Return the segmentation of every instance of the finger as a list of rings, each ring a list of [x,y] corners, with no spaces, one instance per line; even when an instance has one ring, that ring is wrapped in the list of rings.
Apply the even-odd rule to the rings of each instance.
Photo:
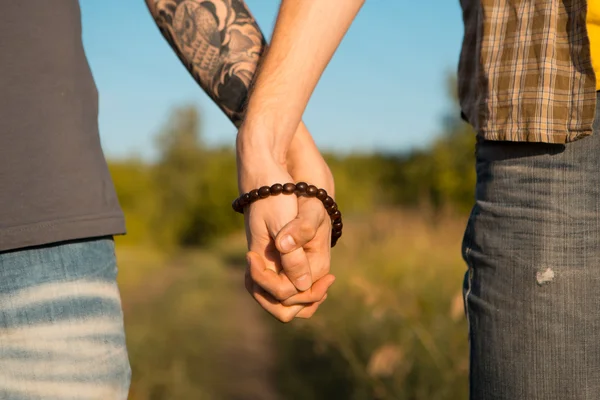
[[[274,270],[281,268],[280,259],[280,251],[275,247],[274,239],[276,235],[285,225],[296,217],[298,213],[298,201],[296,196],[278,196],[260,200],[247,207],[245,213],[245,221],[246,233],[248,244],[248,249],[257,253],[262,256],[268,266]]]
[[[312,275],[311,265],[303,247],[315,238],[315,236],[324,222],[325,211],[319,201],[314,199],[300,199],[298,213],[297,217],[284,226],[277,234],[275,241],[276,246],[281,254],[281,265],[285,273],[291,280],[298,290],[305,291],[311,287],[314,279]]]
[[[280,321],[283,322],[290,322],[304,307],[299,305],[288,307],[282,305],[254,282],[252,280],[249,267],[247,268],[245,274],[245,287],[257,303],[264,309]]]
[[[295,318],[300,318],[307,319],[311,317],[312,317],[319,307],[327,298],[327,293],[320,301],[313,304],[304,308],[297,314],[296,314]]]
[[[331,230],[328,224],[322,224],[315,239],[304,247],[304,251],[308,260],[311,270],[313,281],[315,281],[329,274],[331,265],[331,253],[330,240]]]
[[[280,321],[286,323],[292,321],[296,316],[305,307],[301,305],[284,306],[256,284],[254,282],[252,289],[254,299],[268,312]]]
[[[287,254],[292,252],[297,249],[301,248],[314,239],[320,226],[322,225],[325,219],[326,212],[320,201],[316,199],[301,199],[298,200],[298,213],[296,217],[282,228],[277,234],[275,240],[277,248],[282,254]]]
[[[298,291],[306,291],[313,285],[313,281],[311,269],[307,256],[303,248],[299,248],[290,253],[281,255],[280,257],[282,273],[286,275]]]
[[[253,252],[248,252],[247,255],[248,268],[251,279],[262,288],[276,299],[280,301],[287,299],[299,293],[286,274],[276,272],[271,268],[270,268],[259,255]]]
[[[328,290],[335,281],[335,277],[332,275],[328,275],[316,281],[310,289],[290,297],[281,302],[283,306],[288,306],[304,304],[304,305],[312,303],[318,302],[326,295]]]

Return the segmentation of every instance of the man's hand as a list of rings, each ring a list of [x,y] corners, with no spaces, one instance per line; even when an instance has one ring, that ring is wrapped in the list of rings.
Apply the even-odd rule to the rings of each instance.
[[[237,139],[239,183],[247,191],[269,184],[304,181],[325,189],[333,196],[333,182],[331,174],[303,125],[299,122],[308,98],[328,61],[364,0],[331,0],[319,2],[283,0],[273,38],[274,42],[269,55],[262,58],[267,43],[243,0],[145,0],[161,32],[196,81],[238,127],[243,124]],[[297,199],[293,196],[279,196],[259,201],[251,206],[246,215],[251,265],[248,276],[256,278],[250,286],[257,300],[261,296],[254,291],[255,284],[268,288],[274,308],[261,303],[279,319],[289,320],[290,316],[309,317],[325,297],[326,288],[332,283],[329,271],[330,221],[322,205],[314,199]],[[255,81],[258,62],[264,58],[262,77]],[[252,271],[256,268],[278,272],[264,277]],[[285,247],[287,233],[296,241],[291,250]],[[255,94],[248,100],[251,82],[255,82]],[[309,279],[299,279],[308,273]],[[312,289],[300,293],[306,286]]]
[[[307,291],[288,297],[290,293],[297,293],[285,275],[278,273],[268,268],[263,258],[256,253],[250,251],[247,257],[248,267],[245,277],[245,285],[247,290],[262,307],[282,322],[289,322],[296,318],[310,318],[327,298],[327,291],[336,279],[333,275],[327,275],[319,280]],[[280,301],[286,299],[296,298],[293,302]]]
[[[330,218],[321,201],[315,198],[299,197],[298,201],[299,215],[281,230],[276,239],[276,246],[282,257],[284,269],[295,262],[295,255],[301,247],[307,259],[314,279],[319,279],[330,272],[331,226]],[[295,134],[287,154],[287,169],[296,182],[303,181],[326,190],[331,197],[335,197],[334,181],[332,173],[319,151],[306,127],[301,123]],[[286,303],[293,303],[292,299]]]
[[[322,73],[364,1],[360,0],[297,1],[293,0],[282,0],[270,48],[261,60],[262,65],[255,77],[253,88],[250,93],[244,121],[237,137],[238,171],[246,171],[250,180],[258,177],[248,189],[275,183],[259,171],[251,171],[265,161],[269,164],[281,167],[285,166],[298,131],[306,105]],[[306,216],[291,222],[294,218],[281,209],[273,209],[283,218],[276,227],[270,226],[270,237],[275,239],[277,253],[281,254],[279,258],[280,266],[284,272],[290,271],[291,279],[297,289],[308,287],[306,271],[317,268],[329,270],[329,252],[330,228],[328,219],[324,229],[315,207],[314,212],[303,212]],[[292,305],[293,295],[279,303],[262,301],[263,307],[275,305],[281,320],[289,320],[300,313],[299,305]],[[313,225],[315,236],[302,245],[292,246],[292,252],[284,247],[289,232],[296,232],[297,240],[304,241],[314,234],[300,234],[300,227]],[[274,201],[283,199],[271,198],[251,204],[248,218],[251,227],[261,228],[257,225],[252,224],[254,207],[275,207]],[[320,185],[313,180],[309,168],[313,168],[308,158],[300,157],[299,170],[307,170],[305,182]],[[301,199],[295,207],[313,207],[310,201]],[[310,300],[318,299],[322,288],[315,283],[315,294]],[[261,298],[253,283],[250,288],[257,301]],[[249,229],[248,236],[251,241],[260,232]],[[280,300],[293,292],[277,292]],[[268,215],[266,209],[255,218],[258,222],[263,215]],[[312,253],[314,265],[308,260]],[[309,268],[299,266],[304,264],[310,264]],[[316,281],[316,272],[310,281]],[[293,309],[284,309],[286,303]],[[259,279],[251,273],[249,278]],[[276,260],[266,260],[276,265]],[[251,263],[256,259],[250,254]],[[265,269],[261,263],[257,269]],[[295,182],[299,177],[294,174]]]
[[[251,205],[246,212],[247,235],[250,249],[247,255],[248,266],[245,281],[246,287],[249,292],[262,307],[283,322],[290,322],[294,317],[307,318],[312,316],[320,304],[325,300],[327,291],[336,278],[329,273],[330,219],[319,200],[304,198],[297,200],[295,196],[286,196],[282,195],[261,200]],[[286,247],[284,238],[289,235],[296,243],[290,247]],[[285,216],[283,221],[291,219],[281,230],[271,228],[280,226],[281,216]],[[297,215],[293,217],[287,213],[292,209],[297,209]],[[296,207],[288,199],[298,203]]]
[[[255,202],[246,211],[246,225],[249,248],[246,278],[246,288],[260,305],[281,321],[287,322],[295,317],[306,318],[311,317],[326,297],[326,291],[336,278],[329,274],[331,229],[330,219],[321,202],[313,198],[280,195]],[[305,127],[301,124],[290,148],[286,165],[282,166],[273,161],[266,162],[266,157],[257,162],[252,155],[246,155],[238,149],[240,172],[240,191],[245,192],[266,184],[305,181],[325,189],[333,196],[334,192],[332,175]]]

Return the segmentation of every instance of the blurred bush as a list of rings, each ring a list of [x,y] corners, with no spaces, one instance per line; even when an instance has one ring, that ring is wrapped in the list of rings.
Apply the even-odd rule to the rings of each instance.
[[[226,238],[222,243],[200,251],[188,251],[167,257],[126,247],[117,247],[122,272],[120,279],[133,375],[131,400],[178,400],[201,399],[250,400],[374,400],[461,400],[467,398],[468,341],[461,294],[462,277],[465,269],[458,251],[465,218],[446,217],[433,226],[416,214],[399,211],[382,211],[365,218],[349,217],[344,240],[334,249],[332,269],[337,278],[328,299],[312,319],[283,325],[275,321],[257,306],[243,288],[243,272],[226,261],[231,251],[242,251],[245,245],[243,235]]]
[[[174,110],[170,119],[157,137],[159,156],[157,162],[151,164],[138,161],[112,161],[109,165],[121,204],[125,212],[128,226],[128,235],[117,239],[129,245],[151,244],[166,249],[207,245],[218,238],[240,228],[242,219],[231,210],[231,202],[237,195],[237,177],[234,151],[230,148],[206,148],[202,142],[200,132],[200,118],[197,110],[190,107],[182,107]]]
[[[190,247],[208,245],[216,239],[241,228],[243,222],[239,215],[231,212],[231,203],[238,194],[235,153],[232,147],[210,148],[203,144],[200,128],[200,115],[195,108],[181,107],[175,109],[156,139],[160,157],[154,164],[145,164],[138,160],[112,161],[110,166],[121,203],[126,212],[129,234],[123,241],[130,244],[152,243],[165,248]],[[336,200],[345,215],[365,215],[382,208],[395,207],[426,209],[435,213],[454,211],[466,214],[473,202],[475,177],[474,166],[474,152],[475,136],[471,128],[460,119],[455,96],[451,96],[451,109],[436,140],[427,149],[398,154],[354,154],[346,156],[324,154],[334,174],[336,186]],[[455,87],[451,79],[450,88]]]
[[[337,278],[328,298],[313,319],[299,322],[290,327],[275,325],[275,335],[279,344],[279,374],[280,390],[284,399],[346,399],[350,400],[389,399],[434,400],[467,398],[468,346],[466,325],[463,317],[462,280],[465,269],[459,251],[465,219],[446,217],[435,226],[425,222],[421,216],[399,211],[385,211],[372,214],[369,219],[351,220],[343,240],[334,251],[332,270]]]

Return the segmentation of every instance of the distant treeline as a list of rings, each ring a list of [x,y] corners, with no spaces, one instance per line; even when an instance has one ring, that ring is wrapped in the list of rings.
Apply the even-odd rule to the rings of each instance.
[[[123,240],[132,244],[149,244],[163,247],[204,246],[214,239],[243,228],[242,217],[232,211],[230,203],[238,195],[234,148],[211,148],[203,144],[200,128],[200,113],[192,107],[182,107],[174,111],[157,139],[159,154],[158,160],[151,164],[134,159],[109,162],[110,168],[121,202],[126,214],[129,233]],[[337,202],[345,214],[367,214],[378,208],[396,207],[426,209],[431,212],[450,211],[465,213],[472,207],[475,176],[474,165],[474,149],[475,137],[471,128],[460,119],[454,103],[436,139],[427,148],[400,154],[357,154],[344,156],[324,154],[335,176]]]

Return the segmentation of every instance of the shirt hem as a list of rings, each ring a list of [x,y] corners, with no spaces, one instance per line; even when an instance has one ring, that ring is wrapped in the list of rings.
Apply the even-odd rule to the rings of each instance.
[[[576,141],[589,136],[593,135],[593,129],[588,130],[570,131],[565,133],[564,131],[558,132],[547,132],[541,133],[533,131],[533,130],[517,132],[505,130],[479,132],[478,136],[484,140],[495,141],[526,142],[560,144],[565,144]]]
[[[46,245],[65,241],[115,235],[121,235],[126,233],[125,220],[123,213],[112,213],[103,215],[89,216],[41,222],[1,229],[0,230],[0,251],[16,250],[34,246]]]

